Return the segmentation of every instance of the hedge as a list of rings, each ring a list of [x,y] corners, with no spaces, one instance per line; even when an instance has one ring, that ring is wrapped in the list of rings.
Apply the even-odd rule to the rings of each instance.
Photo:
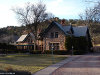
[[[73,49],[76,50],[87,50],[87,47],[89,47],[89,44],[86,38],[87,37],[73,37],[67,36],[66,39],[65,43],[65,47],[67,50],[71,50],[73,45]]]
[[[4,49],[2,50],[6,49],[9,50],[14,49],[12,50],[16,49],[16,46],[4,43],[0,43],[0,49]]]
[[[76,55],[81,55],[87,53],[86,51],[82,50],[74,50],[73,54]]]
[[[32,54],[52,54],[52,50],[45,50],[44,53],[40,50],[34,50],[36,51],[32,50],[29,52]],[[68,54],[67,50],[53,50],[53,54],[64,55]]]
[[[64,55],[68,54],[67,50],[53,50],[53,54]],[[52,50],[46,50],[45,49],[44,54],[52,54]]]
[[[31,72],[25,71],[16,70],[10,69],[6,69],[8,70],[2,71],[0,70],[1,73],[4,73],[4,75],[8,75],[8,74],[17,75],[32,75]],[[7,73],[7,74],[6,74],[6,73]]]

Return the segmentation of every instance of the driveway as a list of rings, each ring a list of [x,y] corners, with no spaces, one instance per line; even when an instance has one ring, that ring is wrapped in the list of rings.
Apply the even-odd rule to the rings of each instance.
[[[63,66],[54,71],[51,75],[100,75],[100,54],[94,53],[96,54],[84,55],[80,56],[79,58],[75,59],[72,61],[63,65]]]

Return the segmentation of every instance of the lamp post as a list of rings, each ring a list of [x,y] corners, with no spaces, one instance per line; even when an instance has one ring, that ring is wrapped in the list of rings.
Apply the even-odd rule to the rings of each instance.
[[[71,43],[74,43],[73,42],[73,38],[72,37],[73,33],[72,30],[70,34],[71,38]],[[73,44],[72,44],[71,55],[73,55],[74,54],[73,49]],[[71,28],[72,26],[70,22]]]
[[[53,52],[54,47],[52,43],[51,45],[52,55],[52,64],[54,64]]]
[[[74,54],[73,49],[74,48],[73,45],[74,44],[72,44],[71,55],[73,55]],[[72,36],[72,32],[71,35],[71,43],[74,43],[73,42],[72,39],[73,41]]]
[[[72,46],[72,56],[73,54],[73,44]]]

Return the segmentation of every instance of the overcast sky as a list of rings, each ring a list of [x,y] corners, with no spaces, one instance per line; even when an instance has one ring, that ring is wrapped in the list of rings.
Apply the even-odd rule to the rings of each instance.
[[[85,0],[43,0],[47,7],[47,11],[53,13],[55,16],[64,19],[62,18],[69,19],[79,19],[79,14],[84,12],[84,11],[86,8],[91,6],[92,5],[94,4],[92,3],[85,2]],[[13,8],[11,7],[19,6],[23,6],[25,3],[30,2],[34,3],[38,1],[39,0],[0,0],[0,28],[8,26],[20,26],[20,25],[17,21],[15,13],[11,10]],[[94,1],[96,0],[92,0]]]

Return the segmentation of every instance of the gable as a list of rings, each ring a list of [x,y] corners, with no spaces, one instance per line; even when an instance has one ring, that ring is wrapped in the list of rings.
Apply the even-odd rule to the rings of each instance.
[[[40,36],[44,36],[46,33],[47,35],[47,33],[52,27],[57,26],[55,27],[59,28],[59,30],[60,30],[66,35],[68,35],[68,31],[70,31],[71,27],[72,26],[62,26],[62,25],[58,23],[53,21],[48,27],[49,28],[45,29],[45,31],[41,33],[40,32]]]
[[[15,42],[22,42],[27,40],[27,38],[30,38],[28,37],[32,38],[33,41],[34,39],[34,34],[30,33],[28,34],[23,35]]]
[[[21,42],[25,40],[25,39],[28,35],[27,33],[26,35],[22,35],[16,42]]]
[[[45,35],[47,37],[49,38],[55,37],[55,33],[58,33],[58,36],[60,36],[60,35],[65,35],[62,30],[62,31],[57,26],[53,26]],[[52,34],[53,34],[53,35]],[[52,36],[51,35],[52,35]]]
[[[71,35],[72,32],[73,36],[78,37],[82,36],[86,36],[87,34],[88,27],[86,26],[78,26],[74,27],[71,25],[67,26],[69,25],[65,26],[64,26],[58,23],[53,21],[48,27],[49,28],[45,29],[45,31],[41,33],[40,32],[40,36],[44,37],[44,35],[46,35],[50,30],[51,32],[50,28],[51,30],[55,25],[58,29],[59,27],[59,31],[60,29],[64,34],[65,35]]]

